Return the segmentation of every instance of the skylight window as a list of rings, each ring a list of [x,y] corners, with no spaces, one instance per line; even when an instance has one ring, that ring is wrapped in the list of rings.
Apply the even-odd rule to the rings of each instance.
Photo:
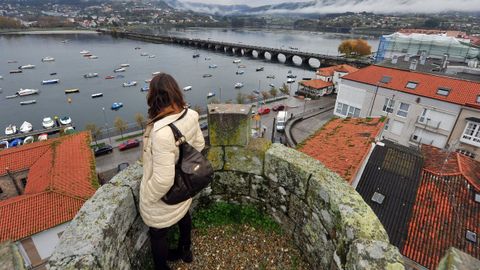
[[[466,239],[471,242],[476,243],[477,241],[477,234],[469,230],[467,230],[466,233]]]
[[[439,87],[437,90],[437,94],[440,95],[444,96],[448,96],[450,92],[450,89],[448,88],[443,87]]]
[[[418,84],[417,82],[410,81],[406,84],[406,88],[410,89],[414,89],[416,88]]]
[[[392,77],[388,76],[383,76],[380,81],[382,83],[387,84],[391,81]]]
[[[372,197],[371,200],[379,204],[382,204],[385,198],[386,197],[382,194],[377,192],[375,192]]]

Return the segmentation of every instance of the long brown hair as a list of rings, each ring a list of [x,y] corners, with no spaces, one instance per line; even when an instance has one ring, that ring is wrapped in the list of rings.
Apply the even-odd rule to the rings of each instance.
[[[174,78],[170,74],[162,73],[157,75],[151,80],[148,94],[147,99],[147,103],[149,107],[148,112],[149,119],[153,119],[167,108],[172,106],[176,109],[181,109],[185,106],[185,102],[183,98],[183,94]]]

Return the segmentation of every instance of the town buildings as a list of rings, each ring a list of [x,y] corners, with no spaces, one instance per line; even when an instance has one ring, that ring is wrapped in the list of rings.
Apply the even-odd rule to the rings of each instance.
[[[90,136],[88,132],[83,132],[46,141],[34,143],[19,147],[2,150],[0,156],[0,242],[10,241],[15,242],[22,256],[27,267],[41,269],[51,254],[65,228],[74,217],[85,201],[93,195],[98,185],[96,178],[95,165],[93,154],[90,148]]]
[[[340,117],[387,117],[383,137],[405,146],[416,147],[422,144],[432,145],[442,149],[447,148],[462,152],[480,161],[480,83],[472,81],[442,76],[373,65],[343,77],[339,89],[334,114]]]
[[[311,80],[303,80],[298,83],[298,94],[306,96],[312,98],[318,98],[322,96],[334,93],[337,93],[338,86],[340,81],[340,78],[350,73],[359,70],[352,66],[345,64],[333,66],[330,67],[320,68],[316,71],[316,78]]]

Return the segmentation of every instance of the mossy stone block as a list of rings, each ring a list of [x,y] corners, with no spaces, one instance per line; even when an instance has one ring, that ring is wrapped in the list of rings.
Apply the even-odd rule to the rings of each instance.
[[[233,104],[210,104],[208,107],[208,125],[210,144],[213,146],[246,146],[250,140],[251,134],[251,105]]]
[[[209,161],[210,161],[213,168],[216,171],[222,170],[224,165],[224,151],[222,147],[217,146],[213,146],[208,149],[207,157]]]

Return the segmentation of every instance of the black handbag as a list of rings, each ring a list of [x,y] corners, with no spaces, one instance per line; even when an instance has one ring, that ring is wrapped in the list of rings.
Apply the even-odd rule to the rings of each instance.
[[[214,169],[207,158],[188,143],[183,135],[173,123],[169,124],[169,126],[172,130],[176,144],[179,148],[179,158],[175,168],[174,184],[166,194],[162,197],[162,201],[170,205],[178,204],[194,196],[199,192],[210,184],[213,178]],[[178,120],[182,118],[188,110],[187,108],[186,110]]]

